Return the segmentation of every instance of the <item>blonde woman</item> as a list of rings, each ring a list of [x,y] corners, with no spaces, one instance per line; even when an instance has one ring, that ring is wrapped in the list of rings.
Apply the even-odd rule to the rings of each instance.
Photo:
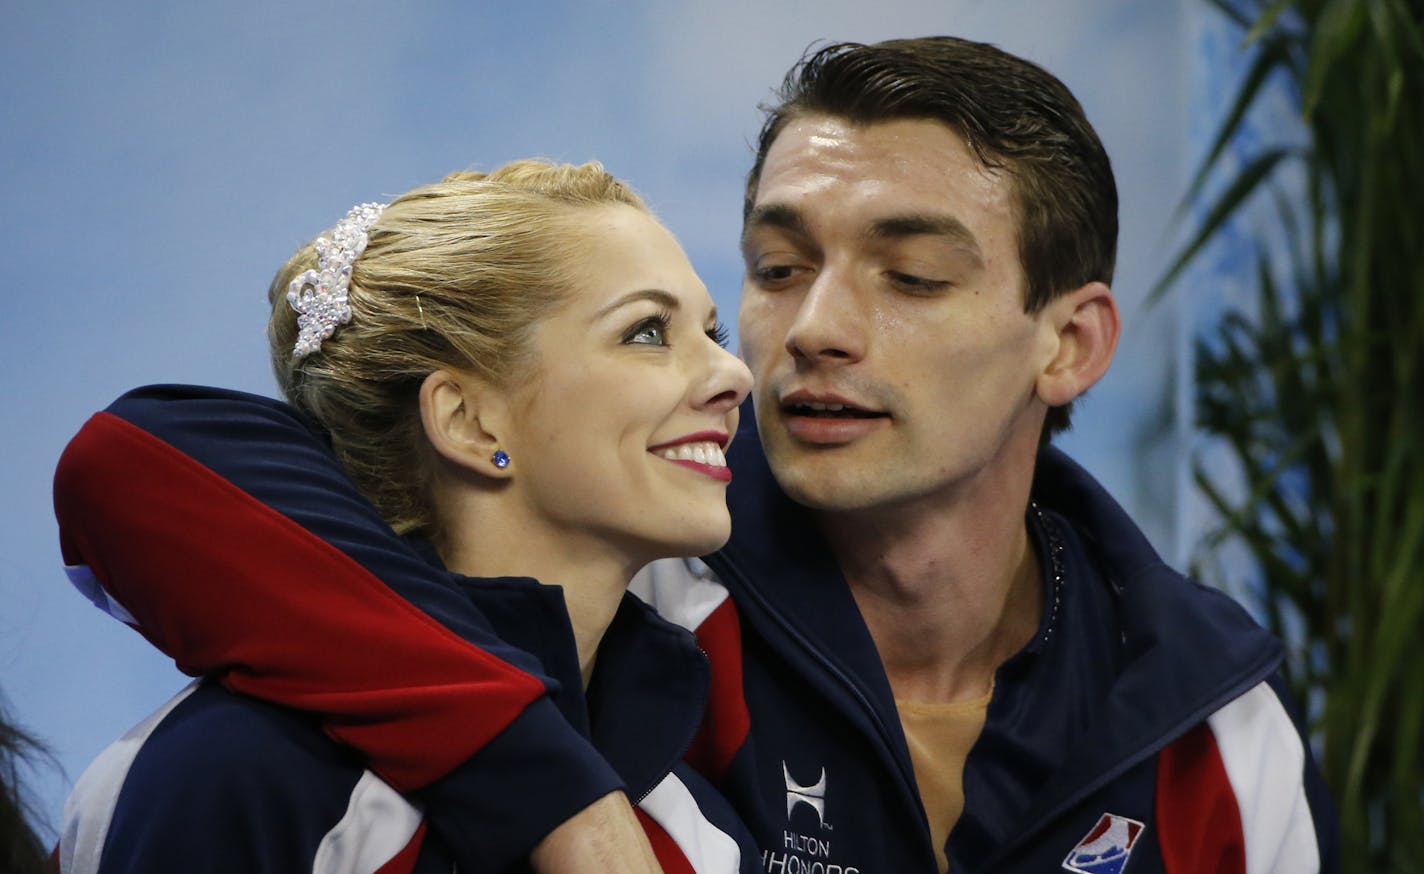
[[[92,419],[69,446],[56,477],[56,502],[71,579],[99,605],[182,655],[179,666],[208,673],[101,755],[80,780],[67,808],[59,855],[64,872],[265,871],[497,871],[532,864],[537,870],[756,870],[760,863],[723,801],[679,760],[694,738],[707,692],[708,669],[690,634],[659,619],[625,590],[632,574],[653,558],[707,553],[728,538],[725,450],[752,379],[726,348],[713,303],[678,245],[632,191],[594,164],[579,167],[522,161],[486,174],[460,173],[384,204],[363,204],[288,262],[271,286],[272,363],[289,406],[238,393],[173,386],[137,391]],[[423,711],[421,756],[391,755],[400,717]],[[252,578],[324,618],[285,626],[281,617],[301,614],[243,588]],[[155,411],[177,397],[205,411],[193,421],[168,423]],[[211,619],[201,635],[165,619],[188,607]],[[376,617],[408,614],[415,635],[383,634]],[[302,669],[285,675],[250,667],[280,664],[290,643]],[[83,520],[112,513],[126,522],[91,531]],[[473,709],[458,704],[454,689],[479,689]],[[418,587],[423,614],[398,596]],[[260,644],[240,629],[263,627]],[[637,828],[626,798],[639,801]]]

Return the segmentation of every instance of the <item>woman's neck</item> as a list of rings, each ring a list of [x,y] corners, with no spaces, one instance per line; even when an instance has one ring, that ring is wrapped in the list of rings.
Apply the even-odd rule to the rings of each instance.
[[[449,570],[472,577],[525,576],[562,588],[574,635],[585,688],[591,677],[601,640],[616,613],[632,576],[647,562],[610,544],[606,534],[598,536],[558,530],[544,523],[515,518],[522,514],[457,512],[444,514],[452,523],[446,526],[447,535],[438,546],[442,558]]]

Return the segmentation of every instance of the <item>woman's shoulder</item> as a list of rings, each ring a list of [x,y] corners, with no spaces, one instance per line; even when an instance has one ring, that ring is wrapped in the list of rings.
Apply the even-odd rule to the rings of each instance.
[[[67,804],[61,853],[73,860],[66,871],[177,871],[199,859],[223,859],[237,870],[272,871],[312,868],[315,860],[346,852],[378,818],[388,820],[386,846],[373,851],[392,855],[412,840],[423,818],[419,811],[362,766],[355,756],[326,737],[316,723],[305,715],[232,693],[213,682],[192,684],[108,748],[84,774]]]

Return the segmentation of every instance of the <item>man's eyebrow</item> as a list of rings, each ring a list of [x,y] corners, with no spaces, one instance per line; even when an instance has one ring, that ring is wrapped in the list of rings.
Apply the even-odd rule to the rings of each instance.
[[[621,296],[599,310],[594,318],[600,319],[620,308],[639,301],[646,300],[654,301],[666,309],[675,310],[679,308],[679,301],[673,294],[661,289],[642,289],[630,292]]]
[[[958,219],[951,216],[927,214],[910,214],[889,217],[875,221],[868,230],[867,236],[873,239],[895,239],[916,236],[937,236],[944,237],[976,258],[982,259],[977,239],[965,224]]]
[[[873,222],[865,234],[870,239],[890,240],[916,236],[942,236],[976,259],[982,260],[982,254],[976,237],[963,222],[953,216],[916,213],[883,218]],[[744,242],[748,233],[759,228],[776,228],[804,236],[810,235],[802,212],[793,206],[773,203],[754,207],[745,220],[742,234]]]
[[[789,231],[804,236],[808,236],[804,218],[799,209],[789,205],[772,203],[756,206],[748,214],[744,222],[742,235],[744,239],[751,230],[768,227]]]

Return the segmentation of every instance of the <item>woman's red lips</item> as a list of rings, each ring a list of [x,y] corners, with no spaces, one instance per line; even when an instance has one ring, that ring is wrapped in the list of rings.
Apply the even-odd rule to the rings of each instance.
[[[723,482],[729,482],[733,476],[727,466],[724,449],[730,437],[724,432],[705,431],[691,434],[651,447],[649,451],[661,458]]]

